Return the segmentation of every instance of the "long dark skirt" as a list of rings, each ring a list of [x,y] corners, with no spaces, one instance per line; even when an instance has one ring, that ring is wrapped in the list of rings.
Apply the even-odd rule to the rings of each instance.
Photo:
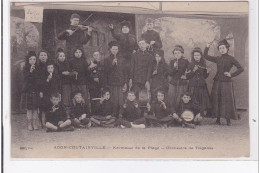
[[[233,87],[233,82],[228,82],[214,81],[212,90],[211,94],[211,98],[212,104],[213,106],[211,111],[212,117],[220,117],[228,119],[232,119],[236,120],[238,119],[235,101],[235,99]]]
[[[192,99],[194,102],[195,103],[199,105],[201,109],[201,111],[206,111],[211,109],[212,107],[211,105],[209,93],[206,84],[205,86],[195,87],[188,86],[188,91],[191,95]]]
[[[185,92],[187,91],[187,85],[175,85],[177,86],[169,84],[168,97],[170,105],[174,108],[177,109],[180,103],[181,99],[181,95]]]

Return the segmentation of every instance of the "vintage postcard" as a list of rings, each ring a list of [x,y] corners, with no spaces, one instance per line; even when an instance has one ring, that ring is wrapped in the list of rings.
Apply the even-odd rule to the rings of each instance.
[[[9,56],[10,66],[10,100],[11,106],[10,116],[10,147],[12,159],[34,158],[129,158],[196,159],[217,159],[224,158],[247,159],[251,157],[250,148],[249,87],[249,60],[254,57],[249,56],[249,1],[181,2],[78,2],[68,1],[64,2],[10,1],[10,52]]]

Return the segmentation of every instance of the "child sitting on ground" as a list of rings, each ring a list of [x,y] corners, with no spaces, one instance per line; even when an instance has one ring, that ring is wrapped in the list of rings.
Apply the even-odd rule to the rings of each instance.
[[[168,127],[168,126],[173,120],[172,112],[168,103],[165,98],[165,92],[162,90],[158,90],[156,93],[156,99],[151,106],[148,102],[147,107],[148,114],[145,115],[145,118],[149,124],[151,124],[152,127],[158,127],[156,126],[163,127]]]
[[[200,106],[197,105],[193,103],[193,102],[191,99],[191,94],[187,92],[186,92],[182,95],[181,99],[180,104],[175,113],[179,116],[176,116],[176,114],[174,114],[173,118],[183,125],[181,126],[183,127],[188,127],[195,128],[195,125],[199,125],[201,123],[202,119]]]
[[[51,132],[66,131],[72,131],[75,129],[71,126],[71,120],[69,119],[69,115],[65,108],[60,102],[61,102],[60,95],[58,92],[55,92],[50,95],[50,99],[51,103],[49,105],[48,103],[46,114],[46,123],[45,125],[47,129],[46,133],[47,132]]]
[[[71,107],[71,111],[70,113],[73,126],[76,127],[89,128],[91,125],[91,123],[89,119],[89,113],[88,106],[86,105],[81,92],[80,91],[76,91],[72,94],[73,106]]]
[[[114,127],[114,123],[116,119],[115,117],[115,113],[113,108],[113,104],[111,99],[110,96],[110,92],[108,89],[104,89],[103,92],[101,99],[100,97],[98,113],[97,115],[93,115],[91,119],[90,119],[94,126],[109,127]]]
[[[135,93],[133,91],[129,91],[127,94],[127,99],[125,104],[121,107],[120,111],[119,118],[116,124],[122,128],[126,128],[124,127],[131,128],[145,128],[145,124],[144,126],[145,120],[141,115],[141,111],[137,102],[136,99]]]

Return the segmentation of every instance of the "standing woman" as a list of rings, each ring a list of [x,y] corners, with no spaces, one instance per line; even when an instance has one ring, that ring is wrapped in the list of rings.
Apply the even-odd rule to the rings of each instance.
[[[226,118],[227,123],[228,127],[232,125],[230,119],[238,120],[236,119],[238,119],[235,101],[232,78],[238,75],[244,71],[243,67],[240,64],[236,59],[228,54],[229,48],[230,46],[226,39],[224,39],[218,43],[218,49],[221,55],[220,57],[216,57],[210,56],[208,55],[208,51],[211,44],[212,43],[208,43],[206,49],[205,47],[204,55],[206,60],[216,63],[217,67],[217,71],[215,76],[213,80],[214,80],[213,86],[211,94],[212,106],[213,104],[212,113],[213,117],[217,117],[217,121],[216,122],[217,124],[221,124],[220,119],[221,117]],[[231,73],[229,72],[234,65],[237,69],[235,72]]]

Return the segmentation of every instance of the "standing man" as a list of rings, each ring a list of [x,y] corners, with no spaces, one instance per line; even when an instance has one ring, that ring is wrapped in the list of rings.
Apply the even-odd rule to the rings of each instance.
[[[74,13],[74,14],[71,15],[70,22],[70,27],[66,30],[62,32],[58,35],[58,39],[61,40],[66,40],[66,54],[69,60],[72,59],[73,55],[72,56],[72,51],[75,47],[79,47],[83,48],[83,44],[87,44],[91,37],[91,34],[92,28],[88,26],[85,26],[79,25],[80,17],[79,15]]]

